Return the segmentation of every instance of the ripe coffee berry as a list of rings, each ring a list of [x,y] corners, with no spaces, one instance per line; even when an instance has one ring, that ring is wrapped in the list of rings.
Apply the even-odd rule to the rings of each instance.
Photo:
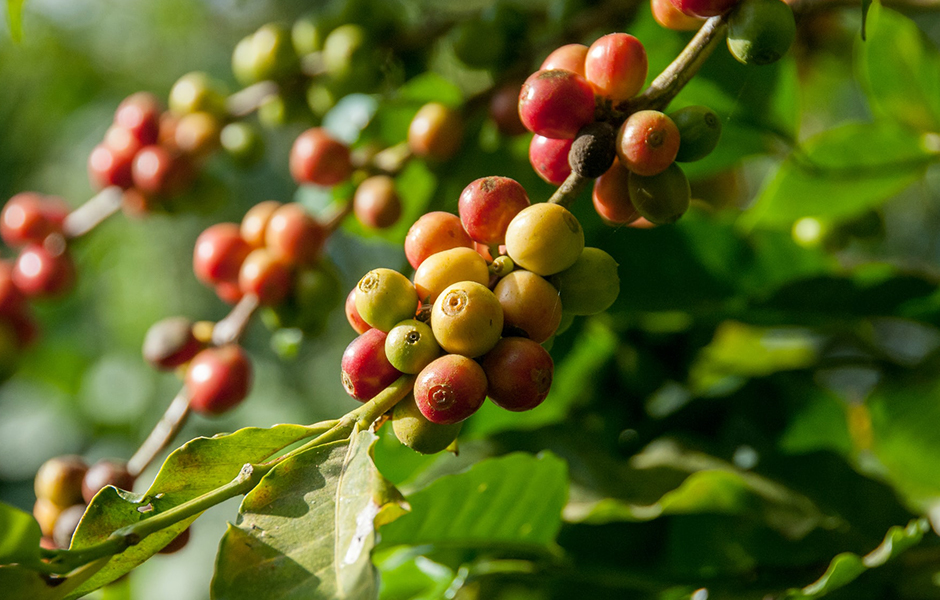
[[[504,244],[506,229],[510,221],[523,209],[529,206],[530,202],[524,188],[515,180],[505,177],[492,176],[475,180],[464,189],[459,198],[458,207],[461,222],[464,229],[474,241],[485,244]]]
[[[234,344],[224,346],[208,348],[197,354],[190,363],[185,378],[185,384],[190,397],[190,407],[196,412],[203,415],[220,415],[240,404],[248,394],[252,379],[252,368],[250,360],[242,348]]]
[[[138,92],[124,99],[115,111],[114,124],[126,129],[135,137],[141,146],[154,144],[158,141],[159,123],[162,110],[159,100],[151,94],[146,92]]]
[[[407,234],[404,244],[405,253],[410,265],[416,270],[428,256],[448,249],[460,247],[473,248],[473,242],[463,228],[458,216],[440,210],[424,214],[412,225]]]
[[[560,323],[562,315],[562,304],[558,292],[553,285],[540,276],[526,270],[514,270],[499,281],[493,291],[502,308],[504,317],[504,330],[514,335],[522,334],[538,343],[545,342],[554,334]]]
[[[102,189],[109,186],[116,186],[126,189],[133,185],[132,168],[133,160],[136,154],[136,149],[129,151],[118,150],[106,144],[99,144],[90,153],[87,166],[90,182],[95,189]]]
[[[241,238],[252,248],[260,248],[265,246],[266,229],[271,217],[277,209],[281,207],[282,203],[272,200],[268,200],[259,203],[250,208],[243,217],[239,229]]]
[[[368,323],[363,320],[359,314],[355,304],[356,288],[352,288],[346,298],[345,303],[345,313],[348,321],[353,330],[360,334],[371,328]]]
[[[662,172],[674,161],[680,145],[679,131],[674,122],[666,114],[652,110],[643,110],[632,114],[622,125],[618,134],[616,149],[621,163],[631,171],[644,176],[651,176]]]
[[[530,131],[545,137],[560,139],[573,139],[581,128],[594,120],[595,103],[593,90],[588,82],[581,76],[566,70],[550,70],[533,73],[525,82],[520,93],[519,104],[519,112],[521,120]]]
[[[288,264],[314,264],[319,258],[329,232],[298,203],[289,203],[279,207],[271,214],[265,229],[265,246],[272,256]]]
[[[458,112],[437,102],[433,102],[423,105],[409,125],[407,140],[408,145],[414,155],[435,160],[446,160],[454,156],[459,149],[462,141],[464,127],[462,118]]]
[[[687,16],[705,18],[721,15],[729,10],[737,4],[740,0],[670,0],[675,8]]]
[[[578,221],[570,211],[558,204],[540,203],[526,208],[515,217],[507,229],[506,242],[507,252],[515,264],[538,275],[547,276],[561,271],[574,264],[584,247],[584,233]]]
[[[132,491],[135,479],[128,471],[125,460],[101,460],[90,467],[83,478],[82,485],[82,495],[85,503],[90,503],[96,494],[103,488],[110,485],[122,490]]]
[[[504,322],[503,312],[497,297],[485,286],[475,282],[465,281],[446,287],[433,304],[431,318],[431,324],[435,339],[445,351],[454,354],[459,354],[472,358],[482,355],[494,346],[500,337]]]
[[[410,395],[396,404],[392,417],[392,427],[396,437],[402,444],[422,454],[433,454],[443,451],[455,441],[462,427],[462,422],[447,425],[443,425],[431,422],[420,411],[417,406],[413,395]]]
[[[48,241],[58,237],[57,243],[45,243],[41,245],[30,245],[22,250],[16,261],[12,275],[13,282],[23,295],[30,297],[47,298],[59,296],[71,290],[75,282],[76,275],[74,262],[65,247],[64,239],[57,234],[46,239]]]
[[[390,363],[399,371],[409,374],[416,374],[441,354],[441,348],[434,337],[431,327],[422,322],[412,319],[403,321],[391,329],[385,341],[385,353]]]
[[[608,171],[599,177],[595,182],[592,193],[593,204],[596,211],[608,224],[629,224],[641,217],[630,200],[628,183],[630,172],[616,159]]]
[[[243,294],[252,294],[256,296],[260,304],[266,306],[277,305],[287,297],[291,289],[292,282],[290,269],[286,263],[266,248],[260,248],[252,251],[247,255],[241,266],[238,277],[238,284]]]
[[[576,43],[572,43],[560,47],[551,52],[541,65],[539,69],[544,71],[553,70],[564,70],[572,72],[585,78],[585,61],[588,51],[588,46]]]
[[[478,410],[486,398],[487,384],[486,377],[483,370],[478,363],[465,356],[450,354],[439,358],[427,365],[418,375],[414,388],[415,403],[422,414],[431,422],[444,425],[461,422]]]
[[[702,24],[703,20],[697,17],[686,15],[673,5],[672,0],[651,0],[651,10],[655,20],[662,26],[668,29],[679,31],[690,31],[697,30]]]
[[[689,106],[673,112],[669,116],[677,126],[680,134],[680,145],[676,157],[677,162],[690,162],[702,159],[713,151],[717,145],[721,134],[721,121],[717,114],[709,108],[704,106]]]
[[[549,354],[541,345],[530,339],[514,337],[509,337],[501,340],[483,359],[482,366],[488,382],[488,395],[495,404],[510,411],[524,411],[532,409],[542,403],[549,393],[553,377],[553,362]]]
[[[34,480],[34,489],[36,497],[47,500],[62,509],[82,502],[82,481],[88,469],[87,465],[81,457],[69,455],[50,458],[38,470]]]
[[[569,161],[569,155],[574,139],[552,139],[535,134],[532,139],[529,148],[529,157],[530,163],[537,174],[545,181],[554,185],[561,185],[571,173],[571,167]]]
[[[249,246],[241,236],[239,226],[233,223],[220,223],[211,226],[202,232],[197,239],[194,250],[193,269],[197,278],[206,285],[210,285],[237,280],[242,263],[251,250]]]
[[[300,184],[312,184],[324,186],[332,186],[348,179],[352,171],[349,149],[346,145],[334,139],[324,128],[311,128],[300,134],[293,144],[290,155],[290,172],[295,181]]]
[[[369,329],[354,340],[347,347],[341,360],[342,382],[345,390],[352,397],[363,402],[368,401],[396,380],[402,374],[389,361],[385,353],[385,345],[387,334],[377,329]]]
[[[585,76],[596,94],[616,102],[628,99],[636,95],[644,85],[648,69],[647,55],[641,42],[634,36],[624,33],[612,33],[599,38],[590,46],[585,61]]]
[[[673,163],[666,171],[651,177],[646,177],[631,173],[628,182],[631,201],[639,213],[650,222],[657,225],[672,223],[679,219],[688,209],[691,197],[689,182],[681,169]]]
[[[418,308],[419,298],[413,284],[402,274],[388,268],[379,268],[369,272],[357,284],[355,300],[357,310],[362,319],[372,327],[386,332],[403,320],[414,318]]]
[[[189,183],[193,175],[189,163],[184,159],[172,153],[162,146],[153,145],[144,147],[135,155],[132,167],[133,185],[144,193],[162,196],[170,196],[183,190]]]
[[[518,98],[522,87],[519,83],[503,85],[495,91],[490,101],[489,113],[501,133],[508,136],[516,136],[526,132],[526,128],[521,121],[518,112]]]
[[[64,220],[69,211],[68,205],[59,198],[47,197],[31,192],[23,192],[9,199],[0,213],[0,236],[8,246],[19,247],[29,244],[40,244],[52,233],[61,233]]]
[[[421,263],[414,276],[414,284],[420,300],[425,303],[433,303],[444,289],[453,284],[463,281],[474,281],[483,285],[487,285],[490,277],[489,270],[483,257],[474,250],[467,248],[453,248],[433,255]]]
[[[596,122],[584,127],[573,142],[568,157],[571,170],[586,178],[597,178],[604,174],[616,158],[615,142],[616,132],[608,123]]]
[[[187,362],[195,356],[205,346],[193,334],[193,323],[184,317],[170,317],[157,322],[148,329],[144,339],[142,353],[146,362],[155,368],[165,370],[173,369]]]
[[[551,277],[551,282],[557,289],[566,313],[574,315],[591,315],[606,311],[619,296],[620,286],[617,263],[608,253],[597,248],[587,247],[573,266]]]
[[[402,206],[400,198],[395,188],[394,178],[384,175],[377,175],[368,178],[357,186],[353,200],[353,210],[358,220],[367,227],[381,229],[389,227],[395,224],[401,216]]]
[[[730,52],[740,63],[747,64],[764,65],[778,61],[788,50],[796,37],[796,27],[793,12],[789,5],[780,0],[743,0],[730,17],[727,41]]]

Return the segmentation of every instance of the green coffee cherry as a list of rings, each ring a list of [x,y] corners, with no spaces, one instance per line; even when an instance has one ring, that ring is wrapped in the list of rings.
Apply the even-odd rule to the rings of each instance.
[[[217,117],[222,117],[226,116],[225,101],[225,92],[220,83],[213,80],[204,72],[192,72],[183,76],[175,83],[170,92],[168,102],[171,111],[180,116],[198,112],[205,112]]]
[[[413,395],[409,395],[395,406],[392,417],[392,427],[396,436],[402,444],[422,454],[434,454],[442,451],[452,444],[457,437],[462,427],[462,422],[445,425],[437,424],[430,421],[421,413],[417,406]]]
[[[259,131],[252,124],[245,122],[234,122],[223,127],[220,133],[220,143],[225,152],[237,163],[242,166],[249,166],[255,164],[264,156],[264,141]]]
[[[646,219],[655,224],[667,224],[675,222],[687,211],[691,200],[691,195],[689,183],[685,175],[679,166],[674,163],[663,172],[649,177],[641,176],[631,172],[628,179],[628,190],[630,199],[637,211]]]
[[[296,72],[300,66],[291,41],[290,33],[284,28],[276,24],[265,24],[253,34],[241,40],[237,45],[233,53],[232,66],[235,77],[244,86],[264,80],[280,80]]]
[[[679,162],[690,162],[700,160],[712,152],[718,144],[721,132],[721,121],[717,114],[709,108],[704,106],[688,106],[669,114],[679,130],[680,136],[680,146],[675,160]]]
[[[430,326],[422,322],[413,319],[409,319],[399,323],[389,331],[385,344],[385,354],[390,363],[398,370],[407,374],[416,374],[441,354],[441,349],[434,336]]]
[[[564,312],[571,315],[590,315],[602,312],[611,306],[618,297],[620,289],[620,282],[617,270],[618,264],[608,253],[597,248],[586,247],[573,266],[551,277],[551,282],[559,291]]]
[[[409,279],[396,271],[380,267],[369,272],[359,282],[356,289],[355,304],[361,318],[372,327],[387,332],[400,322],[409,319],[413,319],[416,313],[419,301],[417,292]]]
[[[298,56],[302,56],[316,52],[321,51],[323,47],[324,40],[328,32],[326,23],[320,18],[314,15],[308,15],[297,20],[292,27],[291,34],[292,43],[295,51]]]
[[[740,63],[747,64],[764,65],[778,61],[788,50],[796,37],[796,28],[794,16],[791,8],[781,0],[743,0],[730,16],[727,41],[730,52]]]
[[[373,67],[374,59],[374,47],[365,28],[354,24],[345,24],[333,30],[325,39],[322,54],[324,66],[330,77],[331,83],[340,96],[356,88],[365,88],[372,84],[375,74]]]

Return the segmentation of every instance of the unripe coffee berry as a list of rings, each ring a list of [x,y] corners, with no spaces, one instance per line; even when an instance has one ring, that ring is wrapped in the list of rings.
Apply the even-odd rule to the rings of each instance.
[[[793,12],[789,5],[780,0],[743,0],[730,16],[727,41],[730,52],[738,61],[744,64],[766,65],[777,61],[788,51],[796,36],[796,27]]]
[[[584,247],[584,233],[579,222],[569,210],[557,204],[539,203],[526,208],[515,217],[507,229],[506,242],[507,252],[516,265],[542,276],[547,276],[561,271],[574,264]]]
[[[669,116],[677,126],[680,136],[680,145],[675,160],[679,162],[690,162],[702,159],[713,151],[717,145],[721,134],[721,121],[717,114],[709,108],[704,106],[689,106],[673,112]]]
[[[146,333],[142,351],[145,362],[158,369],[167,370],[173,369],[187,362],[205,347],[194,335],[192,322],[184,317],[170,317],[157,322],[151,326]]]
[[[431,316],[431,324],[434,335],[441,347],[449,353],[462,355],[471,358],[484,354],[496,344],[502,332],[504,321],[502,309],[496,296],[485,286],[476,282],[465,281],[450,286],[444,290],[433,304]]]
[[[504,338],[483,358],[482,366],[488,382],[488,395],[495,404],[510,411],[524,411],[532,409],[541,404],[548,395],[553,378],[553,362],[550,355],[541,345],[530,339],[514,337]]]
[[[174,133],[175,146],[179,151],[191,157],[200,158],[206,157],[218,148],[220,144],[219,137],[221,128],[221,124],[217,117],[207,112],[202,111],[184,115],[179,121]]]
[[[628,99],[636,95],[644,85],[648,69],[647,55],[641,42],[634,36],[624,33],[611,33],[600,38],[591,45],[585,59],[585,77],[596,94],[616,102]]]
[[[546,182],[555,185],[561,185],[571,173],[571,167],[568,159],[574,139],[554,139],[541,136],[536,134],[532,138],[529,148],[529,161],[536,173]]]
[[[588,51],[588,46],[576,43],[572,43],[560,47],[551,52],[541,65],[539,69],[543,71],[554,70],[564,70],[572,72],[582,77],[585,77],[585,61]]]
[[[468,248],[454,248],[429,256],[417,269],[414,276],[414,284],[420,300],[424,303],[433,303],[444,289],[453,284],[463,281],[474,281],[483,285],[488,285],[490,275],[486,262],[476,251]]]
[[[34,480],[34,489],[36,497],[47,500],[62,509],[82,502],[82,482],[88,467],[82,458],[74,455],[67,455],[52,458],[46,461],[38,470]]]
[[[573,142],[568,157],[571,170],[583,177],[593,179],[601,176],[609,169],[616,157],[616,132],[609,124],[602,122],[596,122],[583,127]]]
[[[264,140],[256,127],[249,123],[240,122],[226,124],[220,131],[219,140],[224,151],[240,166],[249,166],[258,162],[264,156]]]
[[[390,330],[385,341],[385,353],[392,366],[403,373],[416,374],[441,354],[441,348],[434,337],[431,327],[424,323],[416,320],[410,319],[401,322]]]
[[[239,226],[233,223],[220,223],[211,226],[202,232],[197,239],[194,247],[193,269],[197,278],[206,285],[210,285],[237,280],[242,263],[251,250],[249,246],[241,236]]]
[[[354,340],[347,347],[341,360],[342,382],[345,390],[352,397],[363,402],[368,401],[396,380],[402,373],[391,365],[385,353],[385,342],[388,334],[377,329],[369,329]]]
[[[90,503],[96,494],[103,488],[110,485],[122,490],[131,491],[136,478],[128,472],[126,461],[116,460],[100,460],[90,467],[83,478],[82,487],[82,495],[85,503]]]
[[[486,397],[487,383],[483,369],[479,364],[467,357],[455,354],[450,354],[439,358],[429,364],[419,373],[414,386],[415,403],[420,411],[429,421],[439,424],[453,424],[463,421],[479,409]]]
[[[490,176],[478,179],[469,184],[461,193],[458,204],[460,219],[464,229],[474,241],[485,244],[504,244],[506,229],[510,221],[523,209],[529,206],[530,202],[524,188],[515,180],[505,177]]]
[[[679,131],[674,122],[666,114],[652,110],[644,110],[631,114],[621,127],[618,133],[616,148],[621,163],[631,171],[644,176],[651,176],[662,172],[674,161],[680,145]]]
[[[596,180],[592,192],[592,199],[595,210],[608,224],[614,225],[631,223],[641,217],[630,200],[629,189],[629,183],[630,172],[621,164],[619,160],[615,160],[610,169]]]
[[[453,214],[441,211],[435,211],[424,214],[411,226],[405,238],[404,247],[406,257],[413,268],[417,269],[426,258],[434,254],[450,249],[460,247],[473,248],[473,242],[462,226],[460,218]]]
[[[591,315],[605,311],[612,305],[619,295],[620,285],[616,261],[606,252],[597,248],[587,247],[573,266],[551,277],[551,281],[558,290],[565,312],[574,315]]]
[[[220,84],[212,79],[204,72],[192,72],[180,77],[170,90],[168,101],[169,109],[179,116],[200,112],[208,113],[216,117],[222,117],[226,115],[225,100],[225,93]]]
[[[548,340],[555,332],[560,322],[562,313],[562,304],[558,292],[553,285],[535,273],[523,270],[514,270],[499,281],[493,290],[502,308],[504,316],[504,330],[514,335],[524,335],[538,343]]]
[[[196,412],[203,415],[220,415],[232,409],[242,402],[249,393],[252,379],[252,368],[250,360],[242,348],[234,343],[226,346],[207,348],[196,355],[190,363],[185,378],[185,385],[190,396],[190,407]]]
[[[369,272],[357,284],[355,301],[357,310],[362,319],[372,327],[386,332],[403,320],[414,318],[418,307],[419,299],[413,284],[402,274],[388,268],[379,268]]]
[[[446,160],[454,156],[459,149],[462,141],[464,127],[462,118],[458,112],[440,103],[433,102],[423,105],[409,125],[407,140],[408,145],[414,155],[435,160]]]
[[[342,182],[349,178],[352,171],[349,149],[346,145],[333,138],[324,128],[311,128],[301,134],[294,142],[290,155],[290,172],[295,181],[299,184],[312,184],[324,186],[331,186]]]
[[[591,85],[582,77],[569,71],[559,70],[537,71],[528,78],[521,89],[519,101],[519,112],[521,120],[530,131],[545,137],[561,139],[573,139],[581,128],[594,120],[595,99]]]
[[[402,444],[421,454],[433,454],[443,451],[455,441],[462,427],[462,422],[445,425],[435,423],[428,420],[418,408],[413,395],[409,395],[396,405],[392,415],[392,427],[396,437]]]
[[[353,200],[353,210],[358,220],[367,227],[381,229],[390,227],[396,223],[402,214],[402,206],[400,198],[395,188],[394,179],[386,175],[376,175],[366,179],[357,186]]]
[[[639,213],[650,222],[657,225],[672,223],[679,219],[688,209],[691,199],[691,195],[689,183],[681,168],[674,164],[665,171],[652,177],[646,177],[631,173],[628,181],[631,201]]]

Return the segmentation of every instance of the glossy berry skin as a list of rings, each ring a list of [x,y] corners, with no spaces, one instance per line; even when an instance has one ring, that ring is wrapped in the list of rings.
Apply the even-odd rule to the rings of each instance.
[[[424,214],[412,225],[407,234],[404,244],[405,253],[410,265],[416,270],[428,256],[448,249],[460,247],[473,248],[473,242],[462,226],[460,218],[453,214],[441,211],[435,211]]]
[[[653,110],[644,110],[631,114],[619,129],[616,148],[621,163],[631,171],[644,176],[651,176],[662,172],[674,162],[680,145],[679,131],[674,122],[666,114]]]
[[[444,289],[453,284],[463,281],[474,281],[484,285],[488,284],[490,276],[488,267],[483,257],[473,249],[465,248],[454,248],[434,254],[426,259],[416,271],[414,277],[414,284],[420,300],[424,303],[433,303]]]
[[[464,189],[459,198],[458,205],[459,216],[464,229],[474,241],[485,244],[502,244],[505,240],[505,233],[509,223],[519,212],[531,204],[523,186],[514,180],[506,177],[491,176],[475,180]]]
[[[121,151],[103,143],[95,147],[89,155],[88,164],[89,179],[95,189],[102,189],[109,186],[117,186],[123,189],[129,188],[133,185],[132,166],[136,151]]]
[[[287,264],[266,248],[252,250],[247,256],[241,266],[238,277],[238,284],[243,294],[252,294],[257,297],[259,303],[264,306],[272,306],[281,303],[290,294],[292,283],[291,272]]]
[[[566,313],[574,315],[593,315],[607,310],[617,299],[620,289],[620,282],[617,263],[611,255],[601,249],[587,247],[573,266],[551,277],[551,282],[558,291]]]
[[[36,497],[47,500],[62,509],[82,502],[82,482],[88,467],[81,457],[72,455],[53,457],[46,461],[37,472],[34,481],[34,489]]]
[[[358,220],[367,227],[375,229],[382,229],[390,227],[396,223],[400,217],[402,212],[401,200],[395,188],[394,179],[386,175],[376,175],[366,179],[357,186],[353,199],[353,210]]]
[[[777,61],[786,53],[796,38],[796,26],[793,12],[789,5],[779,0],[743,0],[730,17],[727,41],[728,47],[732,55],[742,64],[766,65]]]
[[[328,234],[326,228],[310,215],[303,206],[297,203],[291,203],[278,207],[271,215],[265,230],[265,244],[268,251],[275,257],[288,264],[313,264],[319,259]]]
[[[63,222],[69,211],[68,206],[60,199],[47,197],[31,192],[24,192],[14,196],[7,201],[0,213],[0,236],[9,247],[19,247],[29,244],[41,244],[50,234],[61,233]]]
[[[24,296],[16,286],[12,278],[14,267],[14,263],[7,260],[0,260],[0,316],[14,318],[22,313],[27,307]]]
[[[596,180],[592,192],[592,199],[595,210],[606,223],[614,225],[629,224],[641,217],[630,200],[628,183],[630,172],[616,159],[609,170]]]
[[[654,19],[662,26],[668,29],[678,31],[694,31],[701,27],[703,20],[700,18],[686,15],[673,5],[672,0],[651,0],[651,9]]]
[[[275,211],[283,205],[279,201],[269,200],[258,203],[246,212],[241,222],[239,229],[241,238],[252,248],[260,248],[265,246],[267,225]]]
[[[685,15],[692,17],[706,18],[720,15],[725,13],[737,4],[740,0],[670,0],[675,8]]]
[[[650,222],[657,225],[673,223],[681,217],[688,209],[691,197],[689,182],[679,166],[673,164],[664,172],[651,177],[640,176],[635,173],[631,173],[628,182],[631,201],[639,213]]]
[[[249,392],[252,380],[252,368],[250,360],[242,348],[234,344],[224,346],[208,348],[197,354],[190,363],[185,376],[185,385],[190,395],[190,405],[193,411],[206,416],[220,415],[234,408],[243,401]]]
[[[192,176],[191,168],[188,162],[162,146],[153,145],[144,147],[135,155],[132,167],[133,185],[144,193],[162,196],[171,196],[183,190],[190,181]]]
[[[447,160],[453,157],[459,149],[462,142],[464,127],[463,120],[458,112],[440,103],[430,102],[421,107],[409,125],[407,140],[408,146],[414,154],[420,157],[441,161]]]
[[[349,149],[346,145],[332,137],[324,128],[310,128],[296,138],[291,150],[289,163],[291,175],[298,184],[313,184],[323,186],[332,186],[348,179],[352,171]]]
[[[346,298],[345,303],[345,313],[350,326],[359,334],[363,333],[371,328],[369,324],[364,321],[359,314],[355,304],[356,288],[352,288]]]
[[[341,360],[342,382],[345,390],[352,397],[363,402],[368,401],[396,380],[402,374],[388,362],[385,352],[385,343],[387,334],[377,329],[369,329],[354,340],[347,347]]]
[[[553,185],[561,185],[570,174],[571,170],[568,158],[574,139],[554,139],[541,136],[536,134],[532,138],[529,148],[529,160],[532,167],[543,180]]]
[[[588,52],[588,46],[576,43],[572,43],[560,47],[551,52],[541,65],[539,70],[564,70],[572,72],[585,78],[585,62]]]
[[[64,239],[60,239],[60,244],[29,245],[22,250],[16,261],[12,275],[13,282],[23,295],[28,297],[45,298],[57,297],[71,290],[75,282],[76,274],[74,262],[65,248]]]
[[[355,301],[357,310],[362,319],[372,327],[386,332],[403,320],[414,318],[418,307],[419,298],[413,284],[402,274],[388,268],[379,268],[368,272],[357,284]]]
[[[216,283],[213,287],[216,294],[222,301],[233,305],[238,303],[244,296],[237,280],[232,281],[224,281]]]
[[[513,335],[524,335],[537,343],[545,342],[555,333],[561,321],[563,304],[555,287],[545,279],[531,272],[523,270],[515,270],[499,280],[493,291],[502,308],[504,316],[504,332]]]
[[[138,92],[128,97],[120,103],[115,113],[114,124],[124,128],[129,131],[141,146],[155,144],[158,139],[160,117],[162,110],[159,100],[152,94],[145,92]]]
[[[443,451],[455,441],[462,427],[462,422],[446,425],[431,422],[420,411],[417,406],[413,395],[410,395],[396,404],[392,417],[392,427],[396,437],[404,445],[421,454],[433,454]]]
[[[617,102],[628,99],[636,95],[644,85],[648,69],[647,55],[641,42],[634,36],[624,33],[611,33],[596,40],[589,48],[585,61],[585,77],[592,87],[595,94]]]
[[[100,460],[89,468],[82,481],[82,495],[85,503],[90,503],[96,494],[103,488],[110,485],[123,490],[132,491],[135,479],[128,471],[126,461],[118,460]]]
[[[522,211],[514,218],[507,230],[506,247],[508,254],[515,264],[538,275],[547,276],[561,271],[574,264],[584,247],[584,233],[578,221],[571,212],[557,204],[537,203]]]
[[[488,382],[488,395],[495,404],[507,410],[519,412],[533,409],[542,403],[548,395],[553,378],[554,365],[550,355],[541,345],[530,339],[515,337],[504,338],[483,358],[482,366]]]
[[[490,101],[489,111],[490,117],[494,122],[501,133],[507,136],[515,136],[523,134],[527,131],[520,119],[518,112],[518,99],[521,89],[521,84],[515,83],[501,86],[494,93]]]
[[[558,139],[573,139],[581,128],[594,120],[595,103],[593,90],[588,82],[581,76],[566,70],[550,70],[533,73],[526,81],[521,90],[519,100],[519,115],[527,129],[541,136]]]
[[[169,317],[157,322],[148,329],[143,344],[142,352],[144,360],[155,368],[163,370],[171,370],[191,360],[205,345],[194,337],[192,322],[184,317]]]
[[[409,374],[416,374],[440,355],[441,349],[434,336],[430,326],[420,321],[409,319],[401,322],[390,330],[385,342],[385,353],[390,363],[399,371]]]
[[[196,278],[207,285],[214,285],[223,282],[229,282],[237,280],[242,263],[251,251],[250,247],[241,236],[239,226],[233,223],[220,223],[211,226],[202,232],[196,240],[194,251],[193,268]]]
[[[414,386],[415,403],[422,414],[431,422],[444,425],[458,423],[466,419],[479,409],[486,397],[487,379],[481,366],[469,358],[455,354],[449,354],[434,360],[419,373]]]
[[[476,282],[464,281],[445,288],[432,305],[431,324],[435,339],[446,352],[473,358],[484,354],[494,346],[502,333],[504,321],[502,308],[496,296],[485,286]]]
[[[718,144],[721,132],[721,121],[717,114],[709,108],[704,106],[689,106],[673,112],[669,115],[678,128],[680,135],[680,144],[675,161],[680,162],[690,162],[702,159],[713,151]]]

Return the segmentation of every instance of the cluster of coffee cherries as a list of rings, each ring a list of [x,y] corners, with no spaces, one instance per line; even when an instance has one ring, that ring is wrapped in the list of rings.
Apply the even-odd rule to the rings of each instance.
[[[544,346],[577,316],[605,311],[620,293],[616,261],[603,250],[584,247],[584,233],[577,219],[562,205],[547,203],[531,204],[523,187],[513,179],[495,176],[478,179],[466,187],[459,199],[459,216],[444,212],[429,212],[412,225],[405,240],[405,255],[415,271],[412,280],[395,270],[380,268],[368,272],[346,298],[346,311],[349,322],[360,335],[347,348],[342,361],[342,382],[348,394],[361,401],[368,401],[403,374],[417,375],[413,394],[395,406],[392,418],[394,432],[404,444],[424,454],[442,451],[455,440],[462,422],[480,408],[487,396],[497,405],[512,411],[532,410],[547,397],[553,376],[553,361]]]

